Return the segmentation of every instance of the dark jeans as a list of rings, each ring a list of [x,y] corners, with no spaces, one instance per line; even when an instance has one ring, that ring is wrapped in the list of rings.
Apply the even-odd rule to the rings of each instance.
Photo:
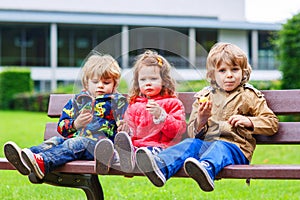
[[[40,144],[41,145],[31,147],[30,150],[34,153],[39,154],[43,157],[45,166],[45,173],[49,173],[58,167],[68,162],[75,160],[94,160],[94,151],[97,141],[84,137],[78,137],[67,139],[66,140],[60,137],[53,137]]]

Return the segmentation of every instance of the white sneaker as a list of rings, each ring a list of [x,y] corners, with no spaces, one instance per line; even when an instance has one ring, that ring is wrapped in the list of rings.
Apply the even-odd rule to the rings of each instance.
[[[187,158],[184,163],[184,169],[186,174],[192,178],[197,182],[199,186],[202,190],[207,192],[215,190],[214,189],[214,182],[205,167],[205,163],[200,162],[194,158]]]
[[[116,150],[118,153],[120,161],[120,167],[121,171],[128,173],[132,172],[134,170],[135,166],[135,158],[134,149],[130,136],[125,132],[118,132],[115,137],[114,142],[114,146]]]
[[[103,175],[108,174],[109,170],[111,166],[112,159],[114,155],[114,149],[112,141],[108,139],[102,139],[96,144],[94,154],[95,159],[96,163],[95,168],[96,173],[102,174]]]
[[[165,176],[163,174],[159,168],[150,150],[145,147],[140,147],[142,148],[137,149],[136,154],[136,159],[137,165],[141,172],[146,175],[151,182],[156,186],[158,187],[162,187],[165,184],[166,180]]]
[[[19,172],[23,175],[29,175],[31,171],[30,169],[24,161],[21,155],[21,153],[22,149],[16,144],[13,142],[8,142],[4,144],[4,152],[5,156],[7,159],[17,170]]]

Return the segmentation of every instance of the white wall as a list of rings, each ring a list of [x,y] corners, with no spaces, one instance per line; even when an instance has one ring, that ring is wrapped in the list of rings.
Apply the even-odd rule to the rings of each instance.
[[[249,58],[249,51],[248,42],[247,31],[239,30],[241,31],[235,30],[219,30],[218,41],[221,42],[227,42],[232,43],[238,46],[243,50],[245,51]]]
[[[27,10],[59,11],[80,12],[110,13],[117,14],[133,14],[166,15],[191,16],[217,17],[221,20],[234,21],[241,21],[245,20],[245,0],[193,0],[164,0],[160,1],[138,0],[111,0],[107,1],[101,0],[12,0],[0,0],[0,9]]]

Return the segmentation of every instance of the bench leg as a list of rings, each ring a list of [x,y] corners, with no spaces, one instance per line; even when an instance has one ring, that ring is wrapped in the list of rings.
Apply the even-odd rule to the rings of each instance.
[[[88,200],[103,200],[104,198],[103,191],[97,175],[89,174],[75,174],[63,173],[53,172],[46,175],[43,180],[38,179],[35,175],[31,173],[29,176],[29,180],[33,183],[45,183],[57,186],[67,187],[78,188],[83,189],[85,193]]]

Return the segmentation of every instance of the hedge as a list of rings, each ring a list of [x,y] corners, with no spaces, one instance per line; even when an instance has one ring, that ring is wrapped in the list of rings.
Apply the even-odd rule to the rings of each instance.
[[[12,101],[12,109],[15,110],[22,110],[40,112],[47,112],[49,99],[49,93],[30,94],[28,93],[22,93],[15,95]]]
[[[12,109],[12,98],[13,100],[15,94],[27,92],[33,92],[33,81],[31,78],[31,73],[29,69],[25,68],[10,67],[8,68],[4,68],[0,73],[0,109],[6,110],[8,109]]]

